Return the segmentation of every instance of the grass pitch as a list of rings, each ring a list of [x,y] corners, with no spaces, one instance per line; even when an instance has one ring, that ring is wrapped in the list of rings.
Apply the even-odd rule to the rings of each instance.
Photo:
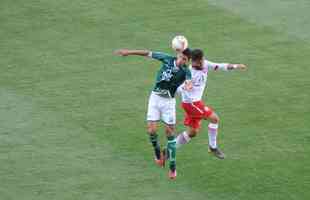
[[[310,138],[309,133],[310,71],[308,66],[310,62],[309,11],[310,5],[306,0],[288,1],[250,1],[231,0],[157,1],[128,0],[120,1],[102,0],[76,1],[62,0],[53,1],[43,0],[0,0],[0,200],[21,200],[53,199],[156,200],[202,199],[217,200],[281,200],[286,199],[305,200],[310,198]],[[239,62],[248,64],[249,68],[247,72],[211,73],[209,77],[206,102],[214,108],[221,117],[220,144],[227,156],[226,160],[219,160],[207,154],[207,123],[204,124],[201,134],[189,144],[178,151],[178,179],[173,182],[166,179],[167,171],[155,167],[152,160],[152,152],[145,129],[145,116],[147,100],[159,63],[146,59],[135,57],[122,58],[113,56],[112,52],[118,48],[145,48],[173,53],[169,46],[170,39],[177,34],[185,34],[192,47],[204,48],[208,59],[215,61]],[[182,131],[182,110],[178,108],[178,130]],[[165,140],[161,129],[162,145]]]

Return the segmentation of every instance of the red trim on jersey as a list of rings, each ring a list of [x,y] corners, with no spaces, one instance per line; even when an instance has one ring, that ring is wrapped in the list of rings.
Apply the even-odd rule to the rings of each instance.
[[[204,105],[203,101],[195,101],[197,102],[190,103],[186,103],[182,102],[182,108],[183,108],[185,112],[184,117],[184,125],[187,126],[197,129],[198,128],[200,128],[202,119],[207,119],[213,112],[212,108],[208,107]]]

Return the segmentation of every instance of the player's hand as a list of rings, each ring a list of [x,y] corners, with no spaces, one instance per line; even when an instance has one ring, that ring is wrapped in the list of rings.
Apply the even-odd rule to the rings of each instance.
[[[237,69],[244,70],[248,69],[246,68],[248,67],[244,64],[237,64]]]
[[[115,55],[124,56],[128,56],[129,54],[129,50],[125,49],[118,49],[120,50],[116,50],[114,53]]]
[[[184,90],[188,91],[192,90],[193,87],[192,82],[193,81],[187,80],[186,79],[184,86]]]

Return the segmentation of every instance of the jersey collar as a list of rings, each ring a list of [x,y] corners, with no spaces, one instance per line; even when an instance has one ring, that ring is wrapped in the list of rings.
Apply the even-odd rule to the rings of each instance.
[[[178,67],[176,64],[176,60],[174,60],[174,65],[173,63],[174,67],[173,65],[173,71],[175,72],[179,71],[181,67]]]

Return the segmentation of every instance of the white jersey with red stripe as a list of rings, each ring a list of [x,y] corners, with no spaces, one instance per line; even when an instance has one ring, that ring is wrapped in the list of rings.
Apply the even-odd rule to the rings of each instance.
[[[182,102],[186,103],[190,103],[194,102],[199,101],[202,99],[203,92],[207,85],[207,81],[208,73],[209,70],[215,70],[213,71],[219,70],[223,70],[227,71],[228,63],[216,63],[206,60],[204,60],[203,67],[201,70],[196,69],[191,66],[190,65],[192,76],[192,81],[193,87],[191,91],[187,91],[183,89],[184,83],[179,88],[179,92],[181,93],[182,101]]]

